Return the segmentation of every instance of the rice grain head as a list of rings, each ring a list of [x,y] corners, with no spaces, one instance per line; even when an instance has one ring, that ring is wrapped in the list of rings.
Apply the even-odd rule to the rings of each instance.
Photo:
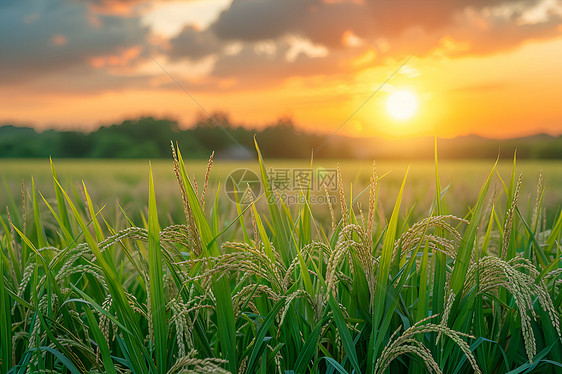
[[[510,209],[508,210],[504,227],[504,235],[500,255],[501,259],[506,259],[507,254],[513,225],[513,218],[518,200],[519,196],[520,188],[522,180],[522,174],[520,174],[519,177],[514,194],[513,200]]]
[[[537,223],[537,218],[540,213],[541,197],[543,195],[544,189],[544,184],[543,186],[544,180],[543,171],[541,168],[540,172],[537,186],[535,206],[533,212],[533,216],[531,222],[534,226],[536,221]]]
[[[481,371],[469,346],[462,338],[468,338],[475,339],[475,337],[460,333],[440,324],[440,325],[425,322],[437,316],[432,316],[418,322],[406,330],[398,338],[394,338],[399,330],[395,331],[387,345],[375,363],[375,373],[383,373],[393,360],[401,355],[408,354],[418,355],[424,363],[429,372],[442,373],[439,367],[428,348],[413,337],[416,335],[424,335],[428,333],[436,333],[445,335],[451,339],[462,351],[467,358],[475,373],[481,374]]]
[[[214,151],[213,151],[209,159],[207,166],[202,194],[201,196],[200,203],[203,210],[204,210],[205,206],[205,202],[206,192],[207,191],[209,178],[214,157]]]
[[[200,359],[195,356],[199,353],[195,350],[193,350],[183,357],[180,357],[166,374],[205,374],[209,373],[224,374],[229,374],[231,373],[220,366],[229,362],[225,360],[216,358],[210,358]]]
[[[335,232],[336,224],[336,220],[334,211],[328,191],[328,190],[325,184],[324,187],[323,185],[324,189],[326,198],[326,200],[328,203],[329,210],[331,218],[331,227],[332,233]]]
[[[531,324],[531,317],[536,320],[536,314],[534,310],[534,300],[538,298],[540,307],[547,312],[556,331],[560,336],[560,327],[559,318],[548,292],[544,281],[536,283],[539,273],[532,263],[520,257],[516,257],[508,261],[494,256],[487,256],[471,266],[468,271],[463,293],[467,292],[478,284],[478,294],[483,294],[489,291],[503,287],[513,296],[520,318],[526,353],[530,362],[536,354],[536,345],[535,336]],[[524,271],[529,272],[527,275]]]
[[[337,165],[337,171],[339,190],[340,200],[342,219],[342,225],[344,226],[348,224],[349,222],[349,214],[346,202],[345,195],[343,187],[343,182],[342,175],[339,163]]]
[[[201,240],[195,221],[191,207],[188,199],[185,185],[184,185],[180,167],[176,151],[173,142],[171,144],[173,160],[174,170],[175,175],[179,185],[184,208],[184,213],[185,215],[192,249],[196,255],[196,256],[200,256],[202,252],[202,247]],[[195,190],[197,187],[195,184]]]
[[[377,186],[376,167],[375,161],[373,161],[373,169],[372,174],[370,179],[369,202],[369,209],[366,229],[367,233],[371,235],[373,228],[374,218],[376,207],[376,190]]]

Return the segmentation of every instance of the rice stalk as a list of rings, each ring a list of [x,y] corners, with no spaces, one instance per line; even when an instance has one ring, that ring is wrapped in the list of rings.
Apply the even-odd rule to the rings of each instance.
[[[343,185],[343,180],[341,171],[339,163],[337,165],[337,173],[338,181],[339,193],[341,210],[342,218],[342,225],[344,226],[348,224],[349,220],[349,214],[346,202],[344,190]]]
[[[511,206],[507,213],[504,228],[504,232],[502,245],[500,253],[500,258],[506,259],[508,252],[508,248],[510,241],[513,224],[513,216],[515,212],[516,206],[518,201],[520,188],[522,180],[522,174],[520,174],[516,187],[513,198]]]
[[[167,374],[212,374],[214,373],[221,374],[231,373],[219,366],[228,362],[225,360],[214,358],[210,358],[200,359],[196,357],[198,352],[196,350],[192,350],[186,355],[178,359],[172,367],[167,372]]]
[[[468,344],[461,338],[466,337],[476,339],[469,335],[460,333],[442,325],[426,323],[428,319],[436,317],[432,316],[420,321],[404,331],[397,339],[395,337],[399,331],[399,329],[394,332],[390,339],[390,343],[386,346],[377,360],[374,373],[383,373],[393,360],[402,355],[409,354],[413,354],[419,356],[426,366],[429,372],[441,373],[439,366],[431,354],[431,351],[420,342],[412,337],[416,335],[421,335],[429,333],[437,333],[442,334],[450,338],[462,351],[467,358],[471,366],[475,373],[482,373]]]
[[[432,216],[415,223],[412,227],[402,234],[399,239],[395,242],[392,254],[392,261],[394,262],[399,251],[403,257],[410,252],[421,242],[427,241],[429,246],[436,251],[440,251],[455,259],[456,254],[455,250],[462,237],[457,230],[447,223],[447,220],[452,220],[464,223],[469,223],[465,220],[451,215],[446,216]],[[437,228],[442,230],[441,236],[431,235],[426,232],[431,228]],[[446,239],[443,235],[447,233],[453,237],[453,240]]]
[[[537,225],[538,219],[540,212],[540,208],[544,191],[544,179],[543,170],[540,170],[536,193],[536,198],[535,205],[533,210],[533,214],[531,222],[533,225],[535,232],[537,229]]]
[[[184,212],[186,219],[189,236],[191,243],[191,247],[196,255],[196,256],[200,256],[202,252],[202,246],[200,237],[187,194],[185,185],[182,178],[181,174],[181,170],[176,151],[172,141],[171,145],[174,169],[174,170],[180,189],[182,201],[183,201]]]
[[[203,210],[204,210],[205,206],[205,200],[206,192],[208,187],[208,183],[214,156],[214,151],[213,151],[208,161],[208,162],[205,175],[204,184],[201,196],[200,203]]]
[[[326,198],[326,200],[328,203],[329,210],[331,219],[331,228],[332,234],[335,230],[336,226],[336,219],[333,207],[326,185],[323,185]]]
[[[500,287],[505,288],[514,298],[521,321],[521,325],[527,356],[530,362],[537,353],[535,336],[531,324],[531,318],[536,319],[533,303],[535,298],[538,298],[540,306],[547,312],[559,336],[560,330],[559,318],[548,293],[544,282],[535,283],[539,273],[527,260],[517,257],[507,261],[494,256],[487,256],[469,268],[463,292],[467,293],[472,288],[478,285],[477,294],[485,294],[492,290],[496,290]],[[530,275],[526,274],[521,270],[530,271]]]
[[[250,200],[249,204],[252,206],[252,209],[250,209],[251,219],[253,229],[254,237],[254,244],[256,248],[259,248],[260,242],[259,244],[259,239],[258,234],[259,234],[257,225],[256,218],[253,207],[254,205],[254,198],[253,193],[249,184],[247,184],[247,192],[246,192]]]
[[[368,232],[370,237],[373,229],[375,210],[376,210],[376,190],[377,186],[376,165],[374,160],[373,163],[373,169],[372,174],[370,178],[369,193],[369,207],[367,223],[366,228],[367,234]]]

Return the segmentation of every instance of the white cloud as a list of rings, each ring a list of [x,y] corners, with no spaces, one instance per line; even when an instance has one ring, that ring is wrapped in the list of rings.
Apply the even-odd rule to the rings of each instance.
[[[168,37],[172,37],[180,33],[185,26],[192,26],[200,30],[207,28],[217,19],[221,12],[230,6],[232,0],[196,0],[187,2],[183,1],[175,1],[155,3],[151,9],[142,18],[142,22],[146,25],[150,27],[153,32]]]
[[[550,21],[552,15],[562,16],[562,5],[561,1],[553,0],[543,0],[542,2],[538,3],[535,7],[525,10],[519,19],[519,24],[523,25],[527,24],[531,24],[544,23]]]
[[[321,45],[312,43],[311,41],[305,38],[297,36],[290,36],[285,38],[290,46],[288,50],[285,55],[285,60],[288,62],[294,62],[301,53],[311,58],[315,58],[326,57],[329,53],[328,49]]]

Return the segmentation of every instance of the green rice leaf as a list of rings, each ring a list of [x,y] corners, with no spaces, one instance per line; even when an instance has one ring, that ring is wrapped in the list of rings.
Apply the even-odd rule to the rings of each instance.
[[[434,272],[433,295],[432,306],[434,314],[442,313],[444,308],[445,288],[446,279],[447,255],[437,250],[433,252],[435,259]],[[439,216],[443,214],[442,200],[446,190],[442,192],[439,173],[438,151],[437,142],[437,135],[435,132],[434,141],[434,158],[435,180],[435,203],[437,208],[435,214]],[[437,228],[436,235],[439,236],[443,234],[441,230]]]
[[[9,294],[6,291],[4,276],[8,269],[7,268],[6,260],[4,256],[4,248],[0,240],[0,250],[2,253],[0,256],[0,361],[1,359],[0,368],[0,373],[3,374],[7,373],[12,366],[12,320],[10,311],[11,309],[11,303]]]
[[[230,285],[225,277],[219,277],[213,284],[213,290],[216,300],[218,335],[224,359],[228,361],[228,369],[232,372],[238,371],[236,348],[236,331],[231,291]],[[185,187],[187,196],[202,243],[203,257],[214,256],[219,256],[220,252],[209,225],[200,205],[199,200],[188,177],[180,150],[177,148],[177,158],[179,165],[181,178]]]
[[[382,341],[381,337],[386,332],[378,330],[381,326],[381,322],[385,314],[387,295],[389,291],[387,287],[393,250],[398,227],[398,221],[401,203],[409,168],[408,168],[401,185],[396,202],[394,206],[390,221],[387,226],[378,268],[372,317],[372,329],[369,342],[368,355],[368,371],[373,372],[376,358],[379,352]]]
[[[154,187],[152,168],[150,165],[149,178],[149,194],[148,198],[149,202],[148,225],[149,277],[150,306],[154,336],[154,345],[156,360],[156,367],[159,373],[165,374],[167,371],[167,346],[168,326],[166,314],[166,304],[163,283],[163,267],[160,243],[160,231]]]
[[[49,158],[51,167],[54,184],[56,198],[58,211],[58,217],[60,217],[60,221],[59,225],[62,230],[70,234],[70,237],[72,237],[72,228],[67,207],[65,203],[63,194],[59,185],[56,181],[57,177],[54,165],[52,158]]]
[[[547,253],[551,253],[562,231],[562,211],[560,211],[557,218],[555,223],[547,240],[547,245],[545,249],[546,254]]]
[[[37,193],[33,176],[32,178],[32,201],[34,221],[36,230],[37,240],[37,247],[40,248],[46,247],[46,238],[42,222],[39,208],[38,204]]]
[[[72,362],[71,360],[70,360],[59,351],[53,348],[45,346],[41,346],[37,348],[30,349],[30,351],[35,351],[35,350],[48,352],[54,355],[72,374],[80,374],[80,372]]]
[[[261,354],[265,352],[268,340],[266,336],[276,317],[281,308],[285,305],[285,300],[283,299],[277,302],[273,308],[272,308],[260,327],[259,327],[252,352],[249,358],[247,367],[246,372],[251,373],[255,372],[256,367],[258,358]]]
[[[544,269],[548,266],[549,262],[546,256],[537,240],[533,231],[522,216],[518,208],[516,206],[516,211],[527,232],[529,236],[529,242],[528,246],[532,245],[535,250],[535,253],[542,269]]]
[[[342,312],[341,311],[338,303],[334,297],[331,295],[329,296],[328,303],[332,311],[334,320],[347,356],[352,366],[357,374],[361,373],[360,367],[354,341],[351,336],[350,332]]]
[[[88,319],[88,323],[95,341],[101,354],[103,364],[106,372],[110,374],[117,374],[115,367],[112,361],[108,345],[98,325],[98,323],[89,307],[85,307],[84,310]]]
[[[327,356],[322,358],[325,359],[331,367],[338,371],[341,374],[349,374],[349,372],[345,370],[345,368],[340,364],[332,358]]]
[[[288,263],[292,256],[289,250],[291,247],[291,234],[289,233],[290,225],[288,224],[286,215],[282,215],[276,202],[277,198],[274,193],[271,183],[269,179],[261,153],[256,139],[254,138],[255,147],[258,155],[262,184],[264,188],[265,197],[266,197],[272,222],[274,238],[277,242],[275,247],[280,249],[284,260]]]
[[[55,219],[59,225],[62,231],[63,236],[65,240],[66,245],[69,245],[74,242],[74,238],[72,237],[72,233],[68,230],[64,223],[62,219],[48,202],[42,194],[40,192],[40,195],[43,201],[48,208]]]
[[[123,334],[124,341],[131,354],[132,361],[130,363],[132,370],[139,373],[148,373],[145,359],[149,359],[149,355],[142,343],[143,339],[138,325],[134,318],[134,313],[125,295],[122,284],[119,279],[112,259],[108,250],[103,253],[100,250],[97,243],[77,209],[68,195],[61,186],[61,191],[65,197],[66,201],[72,212],[74,218],[80,227],[87,243],[94,254],[102,270],[111,294],[113,302],[116,307],[119,319],[130,333]],[[92,212],[91,201],[85,189],[85,192],[91,213]],[[95,220],[95,213],[91,218]],[[153,361],[150,358],[149,365]]]
[[[318,339],[326,321],[326,318],[323,318],[316,326],[306,340],[303,346],[300,350],[300,352],[296,361],[293,369],[294,373],[301,373],[305,372],[305,369],[310,362],[315,352],[317,351]]]
[[[480,222],[485,200],[497,163],[497,160],[479,194],[479,198],[475,207],[469,224],[461,240],[460,247],[458,251],[450,283],[452,289],[455,294],[459,295],[463,288],[469,264],[471,254],[473,249],[477,231]]]

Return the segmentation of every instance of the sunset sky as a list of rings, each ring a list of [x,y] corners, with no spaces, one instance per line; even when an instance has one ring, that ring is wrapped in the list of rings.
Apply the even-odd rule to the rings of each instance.
[[[197,103],[210,112],[226,112],[233,122],[262,127],[281,117],[291,117],[299,127],[328,133],[339,127],[353,112],[362,107],[340,132],[353,135],[411,136],[437,134],[446,137],[470,134],[501,138],[539,133],[562,134],[562,0],[501,1],[497,0],[199,0],[1,0],[0,5],[0,123],[32,124],[40,129],[53,128],[92,130],[97,126],[146,115],[174,118],[186,127],[205,114]],[[417,98],[417,111],[408,119],[394,119],[387,111],[387,99],[392,93],[407,90]],[[366,104],[365,102],[407,59],[407,63]],[[196,102],[173,81],[180,82]]]

